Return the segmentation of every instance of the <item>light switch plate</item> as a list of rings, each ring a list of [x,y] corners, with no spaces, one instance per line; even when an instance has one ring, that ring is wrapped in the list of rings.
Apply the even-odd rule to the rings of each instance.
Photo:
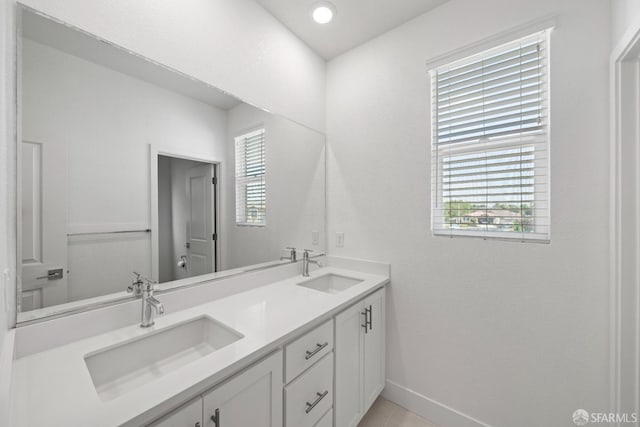
[[[336,247],[344,247],[344,232],[336,232]]]
[[[312,245],[319,245],[319,231],[314,230],[313,232],[312,230]]]

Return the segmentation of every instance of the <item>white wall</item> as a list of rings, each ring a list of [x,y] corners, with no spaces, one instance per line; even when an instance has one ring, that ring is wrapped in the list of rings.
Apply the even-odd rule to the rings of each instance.
[[[477,425],[443,405],[493,426],[570,426],[573,410],[608,411],[608,99],[609,3],[601,0],[485,0],[454,0],[329,62],[327,72],[328,194],[330,254],[390,261],[393,279],[388,298],[388,385],[385,393],[442,425]],[[552,243],[547,245],[455,238],[432,238],[430,231],[430,93],[425,61],[550,14],[557,15],[557,27],[551,39],[551,109]],[[345,231],[345,248],[334,248],[336,231]]]
[[[23,40],[23,139],[65,149],[68,157],[68,228],[70,232],[118,229],[150,229],[149,209],[150,199],[149,144],[187,155],[225,160],[227,115],[224,111],[29,40]],[[73,301],[123,290],[130,281],[134,270],[150,276],[151,250],[149,233],[72,237],[69,241],[69,300]]]
[[[13,5],[9,2],[0,2],[0,187],[0,379],[0,420],[10,420],[10,412],[11,372],[13,355],[12,334],[8,334],[8,329],[15,324],[15,243],[16,239],[15,230],[15,209],[13,185],[15,181],[15,147],[13,143],[15,128],[14,110],[15,98],[13,90],[13,61],[14,47]]]
[[[272,115],[246,104],[242,104],[228,111],[228,166],[224,178],[229,196],[226,213],[228,224],[223,237],[227,250],[223,255],[223,270],[272,260],[281,256],[281,250],[288,246],[294,246],[299,250],[308,249],[321,251],[324,247],[325,165],[325,139],[324,135],[281,117]],[[235,226],[235,138],[259,126],[265,126],[266,204],[266,227]],[[312,233],[315,229],[320,235],[319,245],[312,245]]]
[[[253,0],[176,0],[170,1],[136,0],[26,0],[25,4],[120,45],[220,88],[248,102],[322,130],[325,123],[325,62]]]
[[[15,208],[13,187],[15,170],[15,149],[13,143],[15,129],[13,85],[13,55],[15,51],[13,47],[13,6],[8,2],[1,2],[0,7],[0,48],[2,53],[0,57],[0,355],[2,351],[2,346],[8,328],[15,323],[15,292],[14,288],[15,272]]]
[[[611,8],[611,36],[612,46],[614,47],[624,34],[633,24],[637,25],[640,20],[640,1],[636,0],[610,0]]]

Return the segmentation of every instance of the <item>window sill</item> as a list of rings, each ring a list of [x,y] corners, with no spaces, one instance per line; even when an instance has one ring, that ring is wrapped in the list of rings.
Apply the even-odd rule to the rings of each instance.
[[[432,237],[442,237],[455,238],[460,237],[473,238],[487,240],[493,240],[523,243],[541,243],[548,244],[550,243],[550,239],[548,235],[540,233],[528,233],[526,234],[510,232],[491,232],[483,231],[461,230],[445,230],[433,231],[432,229]]]
[[[236,223],[236,226],[241,227],[257,227],[261,228],[266,227],[266,224],[260,224],[242,223]]]

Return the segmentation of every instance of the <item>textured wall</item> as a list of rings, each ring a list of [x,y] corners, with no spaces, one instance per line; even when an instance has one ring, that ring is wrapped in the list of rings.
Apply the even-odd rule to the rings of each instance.
[[[445,425],[464,425],[462,419],[442,404],[494,426],[572,426],[571,415],[576,408],[605,411],[608,406],[608,103],[609,3],[601,0],[486,0],[454,0],[329,62],[327,94],[329,248],[331,254],[388,261],[392,266],[392,283],[388,298],[388,394],[403,397],[403,403]],[[550,245],[457,238],[434,238],[430,232],[430,90],[425,61],[548,15],[557,15],[557,26],[551,38],[551,195],[552,235]],[[345,232],[345,248],[334,248],[336,231]]]

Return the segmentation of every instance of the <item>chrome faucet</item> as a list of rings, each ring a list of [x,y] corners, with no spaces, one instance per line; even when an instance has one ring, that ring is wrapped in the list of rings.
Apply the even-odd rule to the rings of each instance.
[[[319,267],[322,267],[322,264],[318,261],[309,259],[309,253],[313,251],[306,249],[304,249],[303,257],[303,261],[302,276],[305,277],[309,277],[309,264],[311,263],[315,264]]]
[[[142,302],[141,322],[140,326],[146,328],[154,325],[154,312],[158,315],[164,315],[164,307],[162,303],[155,298],[153,294],[157,284],[156,282],[141,275],[140,273],[134,272],[136,277],[132,284],[127,288],[127,292],[132,293],[136,296],[141,296]]]
[[[280,256],[280,260],[290,260],[292,263],[297,261],[296,247],[286,247],[290,252],[289,257]]]

